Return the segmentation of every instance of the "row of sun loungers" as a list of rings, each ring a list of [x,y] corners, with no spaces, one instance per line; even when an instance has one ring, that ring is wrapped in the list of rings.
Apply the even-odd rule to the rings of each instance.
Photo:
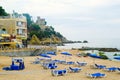
[[[52,75],[55,76],[61,76],[66,75],[68,72],[77,73],[79,72],[83,69],[79,68],[76,67],[76,68],[69,67],[69,69],[57,70],[51,70]]]
[[[66,69],[62,69],[64,70],[52,70],[51,72],[53,76],[63,76],[67,74],[68,73],[68,70]],[[88,77],[95,78],[101,78],[106,76],[106,74],[98,72],[96,73],[86,73],[87,78]],[[80,68],[75,68],[69,67],[70,72],[69,70],[69,72],[76,73],[80,72],[82,69]]]
[[[111,72],[120,71],[120,68],[116,67],[108,67],[108,69],[105,65],[101,65],[95,64],[91,67],[94,68],[99,69],[103,69],[103,70]]]
[[[80,66],[78,67],[82,66],[86,66],[88,64],[85,62],[80,62],[76,61],[78,62],[69,61],[69,62],[62,60],[53,60],[53,62],[62,64],[75,65]]]
[[[80,62],[76,61],[78,62],[68,61],[68,62],[64,60],[46,60],[48,61],[45,60],[45,62],[50,62],[58,64],[62,64],[71,65],[75,65],[79,67],[84,66],[88,65],[87,64],[86,62]],[[44,59],[34,59],[36,60],[32,63],[36,64],[40,64],[44,62],[41,61],[44,61]]]

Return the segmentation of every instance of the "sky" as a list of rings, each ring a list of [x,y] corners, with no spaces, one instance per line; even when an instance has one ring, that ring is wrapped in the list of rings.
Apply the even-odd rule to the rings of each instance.
[[[0,0],[0,6],[1,6],[7,11],[5,12],[12,13],[14,9],[16,11],[14,12],[23,13],[29,13],[32,17],[33,15],[33,19],[36,20],[36,17],[39,16],[42,18],[45,18],[47,22],[47,25],[53,26],[57,32],[59,32],[69,40],[90,40],[105,39],[109,39],[107,40],[114,39],[120,39],[120,35],[119,37],[120,31],[120,0]]]

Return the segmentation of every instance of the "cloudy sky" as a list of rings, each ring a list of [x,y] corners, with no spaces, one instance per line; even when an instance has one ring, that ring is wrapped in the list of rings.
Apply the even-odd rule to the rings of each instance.
[[[85,40],[106,39],[120,39],[120,35],[119,37],[120,31],[120,0],[0,0],[0,6],[2,6],[6,11],[6,12],[10,13],[14,10],[19,13],[29,13],[32,17],[33,15],[33,19],[36,19],[37,16],[42,16],[40,17],[45,18],[49,25],[53,26],[55,29],[57,31],[63,34],[67,39],[72,40]]]

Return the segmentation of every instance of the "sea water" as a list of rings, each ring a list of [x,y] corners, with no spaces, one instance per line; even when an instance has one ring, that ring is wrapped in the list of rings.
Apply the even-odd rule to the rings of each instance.
[[[112,42],[109,41],[107,42],[96,42],[82,43],[77,43],[65,44],[65,46],[56,46],[59,48],[69,49],[74,48],[79,48],[86,47],[99,48],[116,48],[120,50],[120,40],[117,44],[117,42],[114,42],[110,41]]]
[[[113,41],[103,41],[103,42],[102,41],[98,41],[98,42],[96,41],[96,42],[89,42],[89,43],[71,43],[71,44],[65,44],[65,46],[57,46],[57,48],[61,48],[61,49],[72,49],[72,48],[92,47],[92,48],[116,48],[120,50],[120,40],[116,40],[116,41],[114,40]],[[108,56],[108,57],[110,60],[116,60],[114,59],[114,56],[113,56],[114,54],[120,54],[120,52],[104,52],[106,56]],[[117,41],[117,42],[116,41]],[[120,61],[120,60],[119,61]]]

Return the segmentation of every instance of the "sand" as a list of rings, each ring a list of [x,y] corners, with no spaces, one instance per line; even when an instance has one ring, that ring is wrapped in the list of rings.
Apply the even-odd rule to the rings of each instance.
[[[58,55],[56,56],[52,56],[52,59],[57,59],[64,60],[66,59],[68,61],[79,61],[83,62],[83,61],[87,62],[87,65],[79,68],[83,68],[81,69],[83,70],[78,73],[66,73],[68,74],[64,76],[60,76],[56,77],[51,75],[51,70],[42,69],[44,68],[39,64],[31,64],[34,60],[35,62],[35,58],[39,56],[29,57],[24,57],[25,67],[25,69],[24,70],[16,71],[6,71],[2,70],[2,67],[7,66],[9,66],[11,63],[11,57],[1,56],[0,57],[0,80],[94,80],[93,78],[88,78],[85,73],[91,73],[98,72],[105,73],[107,76],[103,78],[96,78],[95,80],[119,80],[120,78],[120,72],[119,74],[116,70],[116,72],[108,72],[101,69],[93,69],[89,66],[94,64],[94,62],[98,64],[106,65],[107,67],[111,67],[115,66],[116,67],[120,67],[120,61],[114,61],[98,59],[94,59],[90,57],[77,57],[76,54],[77,53],[81,51],[73,50],[58,50]],[[58,69],[63,69],[67,68],[71,66],[72,67],[78,67],[74,65],[67,65],[61,64],[57,64],[58,66],[57,70]],[[65,56],[60,54],[61,51],[68,51],[72,53],[74,55],[71,57],[65,57]]]

